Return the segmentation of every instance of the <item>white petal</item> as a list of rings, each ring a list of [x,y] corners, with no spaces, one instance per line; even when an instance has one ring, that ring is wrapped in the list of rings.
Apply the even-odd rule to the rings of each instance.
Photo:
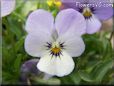
[[[87,32],[88,34],[92,34],[100,30],[101,26],[101,23],[99,19],[98,21],[98,18],[93,15],[90,19],[86,19],[87,28]]]
[[[52,14],[47,11],[46,11],[42,9],[39,9],[35,11],[30,14],[27,20],[25,29],[27,29],[25,30],[29,33],[34,32],[32,33],[36,32],[43,31],[50,33],[50,32],[53,28],[54,20]]]
[[[60,43],[64,43],[64,47],[66,52],[69,54],[71,55],[69,56],[75,57],[79,56],[83,53],[85,49],[85,45],[83,39],[79,36],[72,33],[68,34],[70,33],[66,34],[64,34],[64,35],[58,38],[58,40]]]
[[[56,56],[50,57],[52,56],[48,54],[42,57],[37,65],[38,69],[41,71],[51,75],[55,75],[61,77],[69,74],[73,71],[75,63],[74,65],[74,63],[72,57],[67,54],[68,53],[62,52],[62,55],[59,57],[54,57]]]
[[[61,35],[65,33],[65,32],[69,32],[70,34],[70,32],[81,35],[85,33],[86,31],[86,23],[84,17],[81,15],[83,14],[81,14],[77,11],[73,9],[65,9],[67,10],[63,10],[59,12],[56,18],[55,22],[55,26],[57,30],[59,35]]]
[[[73,70],[75,65],[73,60],[71,56],[65,52],[62,52],[62,56],[59,58],[57,58],[56,65],[57,72],[57,76],[62,76],[70,74]]]
[[[14,9],[15,7],[15,0],[1,0],[1,16],[3,17],[10,14]]]
[[[40,31],[41,32],[37,32],[35,33],[34,31],[34,34],[31,34],[31,33],[27,35],[26,39],[25,40],[25,49],[28,54],[32,56],[39,57],[41,57],[44,52],[45,52],[47,48],[46,47],[46,42],[49,42],[50,44],[51,40],[52,40],[50,35],[52,34],[48,35],[47,33],[44,33]]]

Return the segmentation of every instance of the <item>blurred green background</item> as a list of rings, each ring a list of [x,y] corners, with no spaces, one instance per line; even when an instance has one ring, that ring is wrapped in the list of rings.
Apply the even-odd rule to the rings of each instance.
[[[53,85],[70,84],[114,84],[114,66],[113,68],[114,62],[114,52],[112,48],[110,40],[109,41],[111,32],[109,31],[100,31],[100,32],[90,35],[83,35],[83,37],[86,47],[85,51],[81,56],[77,58],[73,58],[76,66],[74,70],[71,74],[60,78],[61,77],[53,77],[48,80],[44,80],[40,75],[32,76],[28,76],[29,82],[26,83],[29,84],[46,84],[50,85],[55,84]],[[50,11],[55,17],[58,12],[59,12],[59,8],[57,6],[53,5],[50,7],[46,2],[46,0],[17,0],[15,9],[11,14],[7,16],[2,18],[2,84],[22,84],[24,83],[20,80],[21,72],[20,74],[20,69],[23,63],[28,60],[35,58],[28,55],[27,54],[24,49],[24,40],[26,35],[25,28],[25,24],[28,14],[37,9],[44,9]],[[109,29],[111,28],[106,28]]]

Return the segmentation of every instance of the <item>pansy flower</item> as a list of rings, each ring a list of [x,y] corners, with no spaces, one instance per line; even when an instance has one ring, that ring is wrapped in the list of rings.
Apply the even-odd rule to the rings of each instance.
[[[85,47],[85,45],[82,38],[81,37],[82,34],[85,33],[86,27],[86,25],[84,17],[77,11],[72,9],[68,9],[60,11],[56,17],[55,21],[54,18],[50,12],[40,9],[33,12],[29,15],[27,20],[26,22],[26,26],[25,28],[28,34],[26,38],[25,39],[25,49],[28,54],[34,57],[41,57],[38,64],[37,63],[37,68],[41,71],[48,74],[58,76],[64,76],[70,74],[73,70],[75,65],[73,60],[72,57],[77,57],[81,55],[84,51]]]
[[[107,0],[62,0],[62,2],[64,6],[63,8],[73,8],[81,13],[82,13],[86,20],[87,30],[86,28],[86,33],[91,34],[92,34],[100,30],[102,24],[101,21],[106,20],[112,17],[113,15],[113,11],[112,4]]]
[[[15,0],[0,0],[1,2],[1,17],[3,17],[10,14],[14,9],[15,7]]]
[[[25,61],[22,65],[20,69],[20,75],[21,73],[20,78],[23,83],[27,83],[28,82],[28,78],[29,79],[33,76],[37,76],[38,77],[42,74],[43,74],[42,78],[46,80],[52,77],[51,75],[44,73],[43,73],[37,69],[37,66],[36,66],[39,61],[39,59],[32,59]]]
[[[39,70],[38,71],[36,66],[39,60],[40,59],[32,59],[30,60],[29,60],[23,63],[20,69],[20,71],[21,77],[20,77],[23,82],[27,82],[27,79],[32,75],[37,75],[41,73]]]

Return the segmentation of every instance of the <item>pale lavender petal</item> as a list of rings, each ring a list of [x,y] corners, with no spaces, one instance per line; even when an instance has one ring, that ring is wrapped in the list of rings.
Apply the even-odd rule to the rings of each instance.
[[[113,8],[111,7],[96,7],[94,12],[94,16],[95,15],[101,20],[105,20],[110,19],[113,15]]]
[[[78,11],[80,11],[80,9],[81,9],[83,4],[87,3],[87,0],[62,0],[63,5],[63,9],[68,8],[72,8]]]
[[[46,52],[47,48],[46,45],[47,47],[47,42],[50,43],[52,41],[51,34],[50,35],[46,33],[45,33],[42,31],[39,32],[29,33],[25,39],[25,51],[30,55],[36,57],[40,57]]]
[[[111,0],[86,0],[84,1],[88,1],[89,4],[95,4],[99,5],[101,3],[112,3]],[[84,0],[79,0],[82,1]]]
[[[84,51],[85,49],[85,45],[83,39],[79,36],[75,34],[71,33],[72,34],[66,33],[68,34],[65,34],[62,36],[58,38],[58,41],[62,43],[64,43],[65,47],[65,51],[69,54],[70,54],[71,57],[77,57],[81,55]]]
[[[84,17],[77,11],[73,9],[65,9],[67,10],[63,10],[59,12],[56,18],[55,22],[55,26],[57,30],[59,35],[62,35],[66,33],[67,32],[69,32],[69,34],[76,33],[74,34],[80,35],[84,34],[86,30],[86,23]]]
[[[97,17],[93,15],[90,19],[86,19],[87,29],[87,31],[85,31],[89,34],[92,34],[100,30],[101,26],[101,23]]]
[[[16,4],[15,0],[1,0],[1,17],[3,17],[10,14],[15,8],[15,2]]]
[[[62,8],[74,8],[75,9],[76,8],[76,4],[75,0],[62,0],[62,3],[64,7]]]
[[[30,14],[27,20],[25,28],[28,33],[32,33],[42,31],[50,34],[51,30],[53,29],[54,19],[51,13],[42,9],[39,9],[35,11]]]
[[[25,49],[28,54],[32,56],[39,57],[41,57],[42,54],[45,53],[46,49],[46,45],[48,45],[45,43],[49,42],[49,44],[52,39],[51,35],[53,34],[51,33],[53,29],[54,22],[54,18],[53,18],[52,14],[47,11],[40,9],[38,10],[37,10],[31,13],[28,18],[26,23],[26,27],[25,28],[28,33],[28,34],[25,40]]]

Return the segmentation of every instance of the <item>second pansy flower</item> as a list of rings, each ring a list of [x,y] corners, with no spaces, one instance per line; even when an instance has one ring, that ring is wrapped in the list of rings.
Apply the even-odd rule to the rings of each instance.
[[[86,29],[86,33],[91,34],[92,34],[100,30],[102,24],[101,21],[109,19],[113,16],[113,10],[110,0],[61,0],[64,6],[64,8],[73,8],[78,11],[85,17],[86,21],[87,28]]]

